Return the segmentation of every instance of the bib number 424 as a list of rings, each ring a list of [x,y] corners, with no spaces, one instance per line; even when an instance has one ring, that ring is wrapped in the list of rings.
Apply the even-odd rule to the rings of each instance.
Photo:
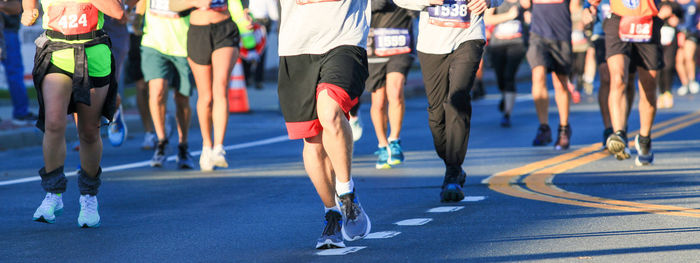
[[[77,14],[71,14],[73,15],[63,16],[59,19],[58,24],[61,28],[66,29],[73,29],[83,26],[81,27],[86,27],[88,26],[87,19],[87,15],[85,14],[75,15]]]
[[[49,6],[48,16],[49,18],[49,26],[52,30],[60,32],[66,35],[74,35],[88,33],[96,30],[99,19],[99,10],[93,5],[89,3],[82,3],[78,4],[72,3],[60,3]]]

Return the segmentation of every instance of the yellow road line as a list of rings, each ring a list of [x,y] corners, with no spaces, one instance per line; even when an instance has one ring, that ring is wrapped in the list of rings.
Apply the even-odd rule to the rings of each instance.
[[[674,206],[657,205],[609,199],[569,192],[548,183],[555,175],[580,166],[602,159],[610,155],[606,150],[589,154],[600,148],[601,144],[597,143],[572,152],[495,174],[488,180],[489,188],[495,191],[512,196],[548,202],[571,205],[635,212],[640,212],[700,218],[700,210]],[[700,115],[700,111],[655,124],[652,129],[657,130],[651,135],[656,138],[700,122],[700,118],[686,121]],[[520,177],[527,174],[531,174],[522,180],[530,190],[513,184],[517,182]],[[629,137],[635,136],[637,132],[632,132]],[[547,168],[537,172],[536,171],[546,167]]]

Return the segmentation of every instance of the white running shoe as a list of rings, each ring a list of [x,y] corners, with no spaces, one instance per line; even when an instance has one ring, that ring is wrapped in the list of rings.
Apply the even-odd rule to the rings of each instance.
[[[211,161],[212,163],[215,167],[228,168],[228,164],[226,160],[226,153],[222,145],[216,145],[212,150]]]
[[[146,132],[144,136],[144,139],[141,146],[142,149],[147,150],[153,149],[157,144],[158,140],[156,134],[152,132]]]
[[[96,196],[90,195],[81,195],[79,200],[81,209],[80,210],[78,220],[78,226],[85,228],[94,228],[99,227],[100,223],[100,217],[98,211],[98,202]]]
[[[33,215],[33,220],[39,222],[50,223],[54,223],[56,215],[62,214],[63,210],[62,194],[47,193],[44,199]]]
[[[351,127],[353,139],[354,142],[359,140],[362,136],[363,131],[363,127],[359,117],[359,115],[356,117],[350,117],[349,123]]]
[[[698,94],[696,93],[700,92],[700,84],[696,81],[692,81],[688,87],[690,93],[693,94]]]
[[[689,87],[687,85],[683,85],[677,89],[677,94],[680,96],[684,96],[688,94],[689,92]]]
[[[214,167],[211,156],[212,156],[212,149],[208,147],[203,147],[201,153],[199,162],[201,171],[206,172],[212,171]]]

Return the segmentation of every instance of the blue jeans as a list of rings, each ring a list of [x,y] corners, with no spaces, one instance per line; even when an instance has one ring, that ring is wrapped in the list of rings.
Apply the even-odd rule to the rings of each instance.
[[[22,61],[18,31],[6,29],[4,31],[6,46],[6,59],[1,61],[4,66],[10,94],[13,105],[13,117],[17,118],[26,116],[28,113],[28,98],[26,88],[24,84],[24,67]]]

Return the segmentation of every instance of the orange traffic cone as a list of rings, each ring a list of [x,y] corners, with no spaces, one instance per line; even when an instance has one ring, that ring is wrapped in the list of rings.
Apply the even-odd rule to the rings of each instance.
[[[235,65],[232,73],[230,79],[228,94],[228,98],[229,110],[230,113],[245,113],[250,111],[246,87],[245,82],[245,78],[241,61],[242,60],[238,59]]]

